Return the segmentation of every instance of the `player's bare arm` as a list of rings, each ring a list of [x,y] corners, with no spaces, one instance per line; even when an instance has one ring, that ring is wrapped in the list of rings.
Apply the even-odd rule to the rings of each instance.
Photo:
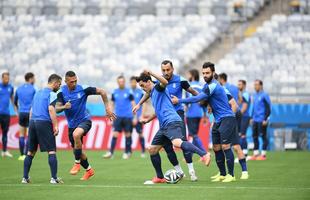
[[[137,104],[134,106],[132,111],[134,112],[132,113],[135,113],[140,109],[141,105],[142,105],[149,99],[150,95],[150,94],[146,92],[138,103],[139,104]]]
[[[114,114],[112,109],[109,103],[109,102],[106,91],[100,88],[96,88],[96,93],[101,96],[102,99],[104,103],[107,116],[108,116],[111,121],[116,119],[116,115]]]
[[[59,132],[58,125],[57,117],[56,114],[56,110],[54,106],[50,105],[48,108],[49,114],[52,121],[53,127],[54,136],[57,136]]]

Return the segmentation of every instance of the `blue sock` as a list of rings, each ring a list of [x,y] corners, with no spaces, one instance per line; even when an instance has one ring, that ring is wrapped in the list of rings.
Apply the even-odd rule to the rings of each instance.
[[[195,153],[199,155],[201,157],[205,155],[206,153],[206,151],[203,151],[199,149],[199,148],[195,146],[191,143],[187,141],[183,141],[181,145],[181,149],[186,152]],[[185,159],[187,158],[184,155]]]
[[[80,161],[81,160],[82,150],[83,149],[74,149],[75,160],[78,161]]]
[[[222,176],[226,176],[225,158],[224,152],[221,150],[219,151],[215,151],[215,157],[218,168],[220,172],[221,177]]]
[[[185,150],[187,151],[183,150],[183,155],[186,162],[187,163],[192,163],[193,162],[192,159],[193,153],[187,150]]]
[[[241,137],[240,140],[240,145],[242,149],[242,150],[247,149],[247,141],[245,137]]]
[[[205,149],[201,140],[198,136],[194,136],[193,139],[193,144],[203,151],[206,151],[206,149]]]
[[[171,164],[174,166],[178,165],[179,163],[177,159],[177,157],[172,145],[170,144],[166,145],[165,144],[164,148],[167,154],[167,156]]]
[[[163,173],[161,167],[161,158],[158,152],[157,154],[153,155],[150,156],[151,160],[151,161],[156,172],[157,177],[160,178],[164,178]]]
[[[226,149],[228,150],[224,150],[225,158],[226,158],[226,162],[228,169],[228,173],[232,176],[234,176],[234,155],[232,150],[230,149]]]
[[[127,137],[125,139],[125,153],[131,153],[131,148],[132,140],[131,136]]]
[[[29,172],[32,164],[33,156],[27,155],[24,161],[24,175],[23,177],[27,179],[29,178]]]
[[[24,155],[25,140],[24,136],[20,136],[19,139],[19,146],[20,154],[23,155]]]
[[[245,158],[241,159],[240,158],[239,162],[241,166],[242,170],[243,171],[247,171],[247,167],[246,160]]]
[[[145,141],[144,137],[141,137],[139,138],[142,152],[143,154],[145,151]]]
[[[52,178],[57,179],[57,159],[56,154],[49,154],[48,157],[48,162],[50,167],[51,175]]]
[[[28,149],[28,138],[25,138],[25,142],[24,155],[27,155]]]
[[[110,151],[113,155],[115,147],[116,146],[117,138],[118,137],[113,137],[111,143]]]
[[[90,166],[89,165],[87,158],[84,160],[82,158],[80,163],[83,168],[86,169]]]
[[[7,132],[2,132],[2,146],[3,152],[6,152],[7,150]]]

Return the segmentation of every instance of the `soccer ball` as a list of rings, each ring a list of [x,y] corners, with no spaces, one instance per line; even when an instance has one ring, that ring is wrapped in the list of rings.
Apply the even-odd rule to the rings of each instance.
[[[175,184],[179,182],[181,178],[179,174],[178,174],[176,170],[172,169],[168,170],[166,173],[165,171],[164,177],[167,183],[170,184]]]

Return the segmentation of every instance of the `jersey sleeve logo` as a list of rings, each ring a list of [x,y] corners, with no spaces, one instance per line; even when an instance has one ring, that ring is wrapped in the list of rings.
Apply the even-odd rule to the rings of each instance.
[[[173,85],[173,88],[176,88],[176,83],[173,83],[172,87]]]

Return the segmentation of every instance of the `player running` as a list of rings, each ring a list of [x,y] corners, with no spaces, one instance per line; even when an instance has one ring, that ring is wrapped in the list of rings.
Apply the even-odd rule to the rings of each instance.
[[[28,150],[27,149],[27,133],[29,125],[29,114],[31,107],[33,98],[36,92],[36,90],[34,86],[35,78],[34,74],[30,72],[29,72],[25,74],[25,80],[26,82],[19,87],[17,88],[14,99],[14,104],[16,108],[17,111],[18,109],[19,129],[19,145],[20,155],[18,159],[18,160],[23,161],[25,158]]]
[[[86,171],[81,179],[82,180],[87,180],[91,178],[95,173],[93,169],[90,165],[87,158],[86,154],[82,150],[83,137],[88,133],[91,128],[92,123],[91,121],[91,117],[86,110],[86,104],[88,95],[100,95],[105,105],[106,113],[110,120],[114,120],[116,117],[110,108],[109,103],[106,92],[103,89],[94,87],[84,86],[77,84],[77,77],[74,71],[68,71],[65,75],[65,81],[66,85],[62,86],[57,96],[58,97],[57,102],[56,109],[58,113],[64,111],[68,122],[69,134],[69,138],[72,148],[74,149],[75,163],[70,172],[71,175],[76,175],[80,170],[81,165]]]
[[[122,158],[125,159],[129,159],[131,155],[132,151],[131,150],[132,138],[131,134],[132,134],[133,123],[132,122],[135,117],[131,111],[135,104],[134,97],[130,89],[125,87],[125,77],[121,75],[117,79],[117,81],[119,88],[115,89],[112,94],[112,98],[113,106],[115,110],[117,117],[113,124],[114,129],[113,136],[111,142],[110,151],[106,152],[103,156],[103,158],[108,159],[112,158],[113,156],[119,133],[125,132],[125,149]]]
[[[32,108],[30,112],[29,137],[28,142],[28,152],[26,157],[24,161],[24,174],[22,179],[22,183],[25,184],[31,183],[30,182],[29,172],[32,164],[32,161],[37,151],[38,145],[40,145],[40,152],[48,152],[48,161],[50,168],[51,174],[51,178],[50,183],[55,184],[64,183],[61,179],[57,177],[57,170],[56,143],[55,138],[58,134],[59,130],[55,107],[57,99],[57,95],[56,93],[59,89],[61,85],[61,77],[56,74],[51,74],[48,79],[48,83],[47,87],[37,92],[34,97],[33,100]]]
[[[146,70],[136,79],[140,87],[149,95],[152,100],[152,104],[155,110],[155,114],[151,117],[143,120],[143,123],[147,123],[153,120],[157,116],[160,126],[159,130],[154,137],[151,145],[149,149],[151,160],[156,172],[156,177],[153,178],[151,182],[152,184],[157,183],[165,183],[165,181],[161,167],[161,159],[159,155],[159,150],[165,145],[169,144],[180,148],[184,151],[192,153],[197,153],[202,159],[205,165],[209,166],[211,159],[210,154],[205,151],[201,150],[190,142],[184,140],[184,136],[182,134],[182,120],[175,110],[170,98],[170,95],[166,87],[168,85],[168,81],[163,77],[152,72],[147,70]],[[140,107],[143,102],[143,98],[134,108],[133,110],[134,114]],[[159,81],[159,82],[155,84],[152,82],[151,75]]]
[[[2,83],[0,83],[0,123],[2,131],[2,151],[1,156],[4,157],[13,157],[13,156],[7,149],[7,135],[9,130],[10,120],[10,109],[9,111],[10,99],[12,104],[14,104],[14,90],[13,86],[9,83],[10,79],[10,75],[9,72],[6,72],[2,73]]]
[[[180,103],[193,103],[201,101],[207,101],[211,107],[214,115],[215,121],[212,131],[213,149],[215,153],[216,160],[221,176],[222,182],[231,182],[236,180],[234,176],[234,155],[231,149],[231,146],[236,129],[236,122],[235,115],[230,107],[226,93],[223,87],[213,78],[215,73],[215,68],[213,63],[207,62],[202,65],[202,72],[204,79],[206,82],[202,92],[196,96],[194,96],[184,99],[178,99],[175,95],[172,99],[173,104]],[[225,159],[228,169],[228,174],[226,174]]]

